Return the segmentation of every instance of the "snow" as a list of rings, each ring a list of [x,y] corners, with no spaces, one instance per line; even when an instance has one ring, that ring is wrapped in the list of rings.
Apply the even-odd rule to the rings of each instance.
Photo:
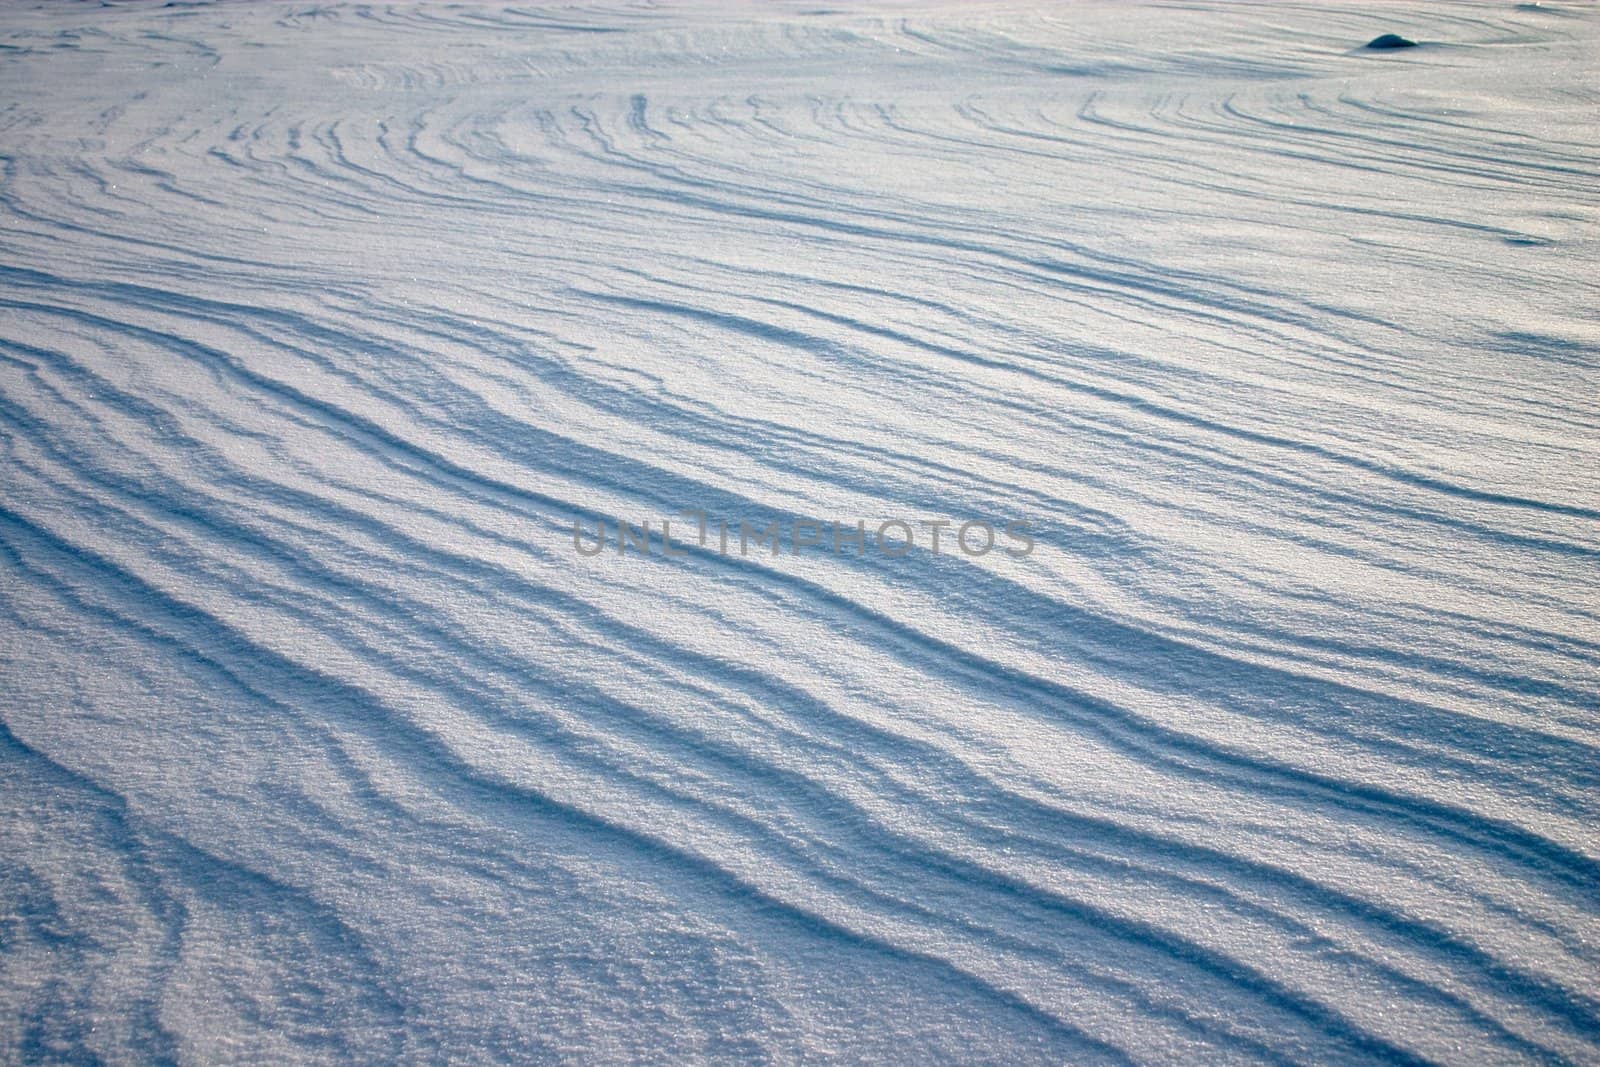
[[[603,5],[142,3],[0,6],[0,1060],[147,1062],[1600,1062],[1600,274],[1600,8],[1589,2]],[[911,552],[794,550],[794,523],[911,526]],[[1025,522],[1033,552],[959,552],[957,527]],[[777,521],[781,551],[738,552],[738,525]],[[616,552],[616,521],[652,524],[648,554]],[[606,551],[580,556],[571,529],[611,525]],[[1423,47],[1368,51],[1387,32]]]

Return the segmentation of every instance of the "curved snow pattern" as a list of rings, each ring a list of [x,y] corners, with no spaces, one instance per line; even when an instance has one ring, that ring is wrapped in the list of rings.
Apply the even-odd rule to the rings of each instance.
[[[0,1056],[8,1061],[487,1062],[1600,1062],[1600,842],[1596,842],[1600,471],[1600,9],[1580,3],[592,7],[195,3],[5,5],[0,31]],[[668,518],[684,507],[732,520],[1028,520],[1033,555],[754,553],[579,557],[573,520]],[[1422,46],[1379,55],[1361,45],[1397,29]]]

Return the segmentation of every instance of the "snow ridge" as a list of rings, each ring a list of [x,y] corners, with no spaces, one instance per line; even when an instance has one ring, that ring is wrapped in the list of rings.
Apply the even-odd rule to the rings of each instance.
[[[1599,12],[1589,3],[892,5],[12,4],[0,8],[0,1057],[8,1061],[473,1062],[1600,1062],[1600,557]],[[909,553],[715,551],[682,509],[729,521],[906,521],[919,538]],[[1025,521],[1038,547],[1026,556],[931,551],[922,521]],[[574,521],[670,521],[684,556],[575,552]],[[1418,47],[1366,51],[1386,31]]]

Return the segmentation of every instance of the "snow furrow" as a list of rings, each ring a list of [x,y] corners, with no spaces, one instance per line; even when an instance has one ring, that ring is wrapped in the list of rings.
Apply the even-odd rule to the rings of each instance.
[[[132,4],[0,5],[0,1059],[238,1062],[1600,1062],[1600,283],[1600,15],[1590,3],[802,5]],[[1390,30],[1424,42],[1389,54],[1360,48]],[[995,548],[973,555],[957,530],[988,522]],[[642,548],[623,549],[619,525],[649,522]]]

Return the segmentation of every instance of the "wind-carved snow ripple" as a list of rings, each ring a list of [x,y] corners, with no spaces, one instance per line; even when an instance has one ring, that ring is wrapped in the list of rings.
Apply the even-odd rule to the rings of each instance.
[[[1592,1062],[1600,1058],[1596,709],[1600,701],[1600,326],[1595,319],[1597,14],[1584,5],[1260,6],[760,9],[130,5],[0,13],[0,441],[5,471],[0,509],[1,1047],[14,1060],[430,1062],[476,1060],[1175,1062]],[[1039,544],[1033,555],[781,553],[579,557],[573,520],[669,518],[683,507],[731,520],[1027,519]],[[1398,25],[1425,46],[1380,57],[1357,46]]]

